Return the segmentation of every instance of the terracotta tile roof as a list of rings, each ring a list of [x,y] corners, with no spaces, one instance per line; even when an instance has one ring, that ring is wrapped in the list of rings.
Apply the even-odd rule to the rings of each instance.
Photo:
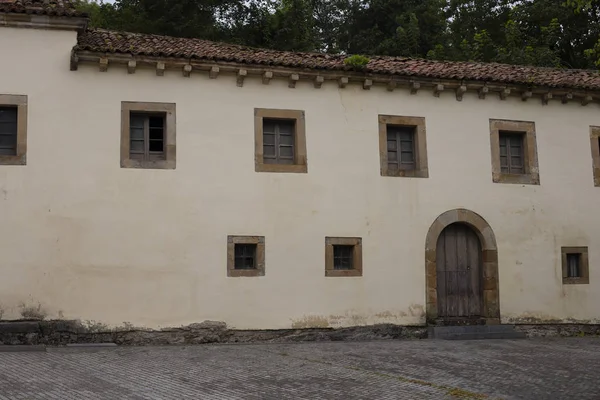
[[[0,13],[8,13],[29,14],[44,15],[67,16],[87,16],[87,14],[83,12],[77,11],[73,3],[69,0],[0,0]]]
[[[98,30],[87,31],[80,35],[76,49],[96,52],[125,54],[232,62],[253,65],[263,65],[322,70],[348,70],[343,61],[346,56],[315,53],[299,53],[260,49],[196,39],[188,39],[154,35]],[[573,89],[600,90],[600,72],[588,70],[572,70],[510,65],[494,63],[450,62],[394,57],[371,57],[366,70],[372,73],[410,77],[421,77],[438,79],[467,80]]]

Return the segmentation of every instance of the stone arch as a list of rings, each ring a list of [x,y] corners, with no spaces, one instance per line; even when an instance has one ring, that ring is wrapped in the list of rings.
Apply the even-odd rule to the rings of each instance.
[[[434,321],[438,318],[437,303],[437,271],[436,267],[437,249],[436,249],[438,237],[447,226],[456,223],[464,223],[473,229],[479,238],[482,249],[482,268],[483,276],[482,280],[483,298],[483,316],[488,324],[500,324],[498,272],[498,254],[495,236],[492,229],[485,219],[475,212],[465,209],[453,209],[445,212],[436,218],[430,227],[426,238],[425,253],[426,279],[426,311],[428,324]]]

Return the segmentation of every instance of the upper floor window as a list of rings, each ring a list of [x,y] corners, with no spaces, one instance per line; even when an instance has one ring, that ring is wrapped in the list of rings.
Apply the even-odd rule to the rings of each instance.
[[[0,95],[0,165],[26,165],[27,137],[27,96],[21,95]]]
[[[539,184],[539,172],[537,155],[535,125],[533,122],[498,120],[490,119],[490,135],[492,166],[492,172],[493,182],[500,183],[535,184]]]
[[[380,170],[382,176],[413,177],[420,177],[424,178],[428,177],[427,153],[426,142],[425,119],[421,117],[407,117],[399,116],[379,115]]]
[[[506,132],[500,131],[499,136],[500,164],[502,173],[513,174],[523,174],[525,170],[524,165],[524,151],[523,153],[524,134],[519,132]]]
[[[278,172],[307,173],[306,141],[304,111],[290,110],[264,109],[255,109],[255,171],[260,172]]]
[[[122,102],[121,156],[121,167],[129,168],[175,169],[176,163],[176,131],[175,104],[167,103]]]

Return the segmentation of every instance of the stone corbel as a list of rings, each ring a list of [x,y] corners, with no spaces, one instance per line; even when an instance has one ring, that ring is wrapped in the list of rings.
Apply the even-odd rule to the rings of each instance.
[[[345,88],[347,85],[349,81],[348,77],[341,77],[340,79],[339,77],[338,84],[339,88]]]
[[[521,95],[521,97],[522,101],[526,101],[530,98],[531,98],[533,93],[532,92],[531,90],[525,90]]]
[[[393,79],[387,83],[387,90],[391,92],[394,91],[397,86],[397,81]]]
[[[573,99],[573,97],[572,93],[568,93],[564,95],[561,100],[563,104],[567,104],[568,102],[569,101]]]
[[[212,66],[210,70],[209,71],[209,78],[212,79],[217,79],[220,71],[220,68],[217,66]]]
[[[238,87],[243,87],[244,84],[244,80],[247,75],[247,70],[245,69],[239,69],[237,75],[236,83]]]
[[[553,94],[550,92],[546,93],[545,92],[542,96],[542,103],[543,105],[547,105],[550,99],[551,100],[553,98]]]
[[[129,60],[127,66],[128,74],[134,74],[136,70],[137,62],[134,60]]]
[[[315,78],[314,83],[314,87],[318,89],[321,88],[322,85],[324,81],[324,77],[319,75],[318,74]]]
[[[371,86],[373,85],[373,81],[370,79],[365,79],[363,83],[363,89],[366,90],[370,90]]]
[[[164,62],[157,62],[156,67],[156,75],[159,76],[164,76],[166,66]]]
[[[190,77],[191,72],[192,70],[192,66],[188,64],[183,66],[182,72],[184,77]]]
[[[266,85],[268,85],[273,77],[273,72],[271,71],[265,71],[262,76],[262,83]]]
[[[296,86],[296,84],[299,79],[299,75],[294,73],[289,76],[288,85],[289,88],[295,88]]]
[[[99,71],[102,72],[106,72],[108,68],[108,62],[109,64],[108,58],[100,58],[99,63]]]
[[[500,99],[502,100],[506,100],[511,93],[511,89],[507,88],[503,88],[499,93]]]
[[[433,93],[435,97],[440,97],[440,93],[444,91],[444,85],[442,84],[436,84],[434,87]]]
[[[466,85],[460,85],[456,90],[456,100],[458,101],[462,101],[464,93],[466,93],[467,89]]]
[[[418,90],[420,89],[421,85],[419,82],[414,82],[413,80],[410,85],[410,91],[411,95],[413,95],[417,94]]]
[[[479,89],[478,94],[479,99],[485,100],[483,99],[485,99],[488,92],[489,92],[489,88],[486,86],[484,86]]]
[[[593,101],[593,99],[591,95],[585,95],[581,100],[581,104],[582,106],[586,106],[587,105]]]

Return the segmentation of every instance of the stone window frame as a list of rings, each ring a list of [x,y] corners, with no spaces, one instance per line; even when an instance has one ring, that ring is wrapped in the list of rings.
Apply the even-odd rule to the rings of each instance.
[[[362,247],[362,238],[358,237],[325,237],[325,277],[361,277],[363,274]],[[334,269],[334,253],[333,246],[336,245],[341,245],[354,246],[353,251],[353,260],[354,268],[350,270],[338,270]]]
[[[254,115],[255,147],[255,172],[262,172],[301,173],[307,173],[307,154],[306,139],[305,112],[302,110],[276,109],[254,108]],[[294,153],[295,164],[268,164],[264,163],[263,136],[263,118],[295,120],[294,145]]]
[[[227,277],[256,277],[265,275],[265,236],[253,236],[231,235],[227,235]],[[257,269],[235,269],[235,244],[256,244],[256,261]]]
[[[588,246],[573,246],[571,247],[561,247],[562,282],[564,284],[589,284],[589,269]],[[567,277],[568,262],[567,261],[567,254],[580,254],[580,259],[581,277]]]
[[[27,143],[28,99],[28,95],[22,95],[0,94],[0,106],[17,107],[17,134],[16,155],[0,155],[0,165],[26,165]]]
[[[494,183],[524,184],[535,185],[539,185],[540,183],[536,135],[535,126],[535,122],[510,120],[490,119],[490,138],[491,150],[492,172],[492,179]],[[500,151],[500,132],[512,132],[519,133],[524,135],[523,140],[524,165],[525,173],[521,174],[512,174],[501,172]]]
[[[121,101],[121,143],[120,148],[121,168],[160,169],[176,169],[176,103],[144,102]],[[137,113],[151,113],[164,114],[166,127],[165,128],[165,160],[136,160],[130,158],[130,116],[132,112]]]
[[[396,177],[429,178],[428,169],[426,131],[425,117],[385,115],[378,115],[379,138],[380,162],[380,172],[381,176]],[[388,166],[387,129],[387,125],[391,125],[415,128],[414,146],[415,150],[415,169],[391,171]]]
[[[600,126],[590,126],[590,137],[593,168],[594,186],[600,187]]]

